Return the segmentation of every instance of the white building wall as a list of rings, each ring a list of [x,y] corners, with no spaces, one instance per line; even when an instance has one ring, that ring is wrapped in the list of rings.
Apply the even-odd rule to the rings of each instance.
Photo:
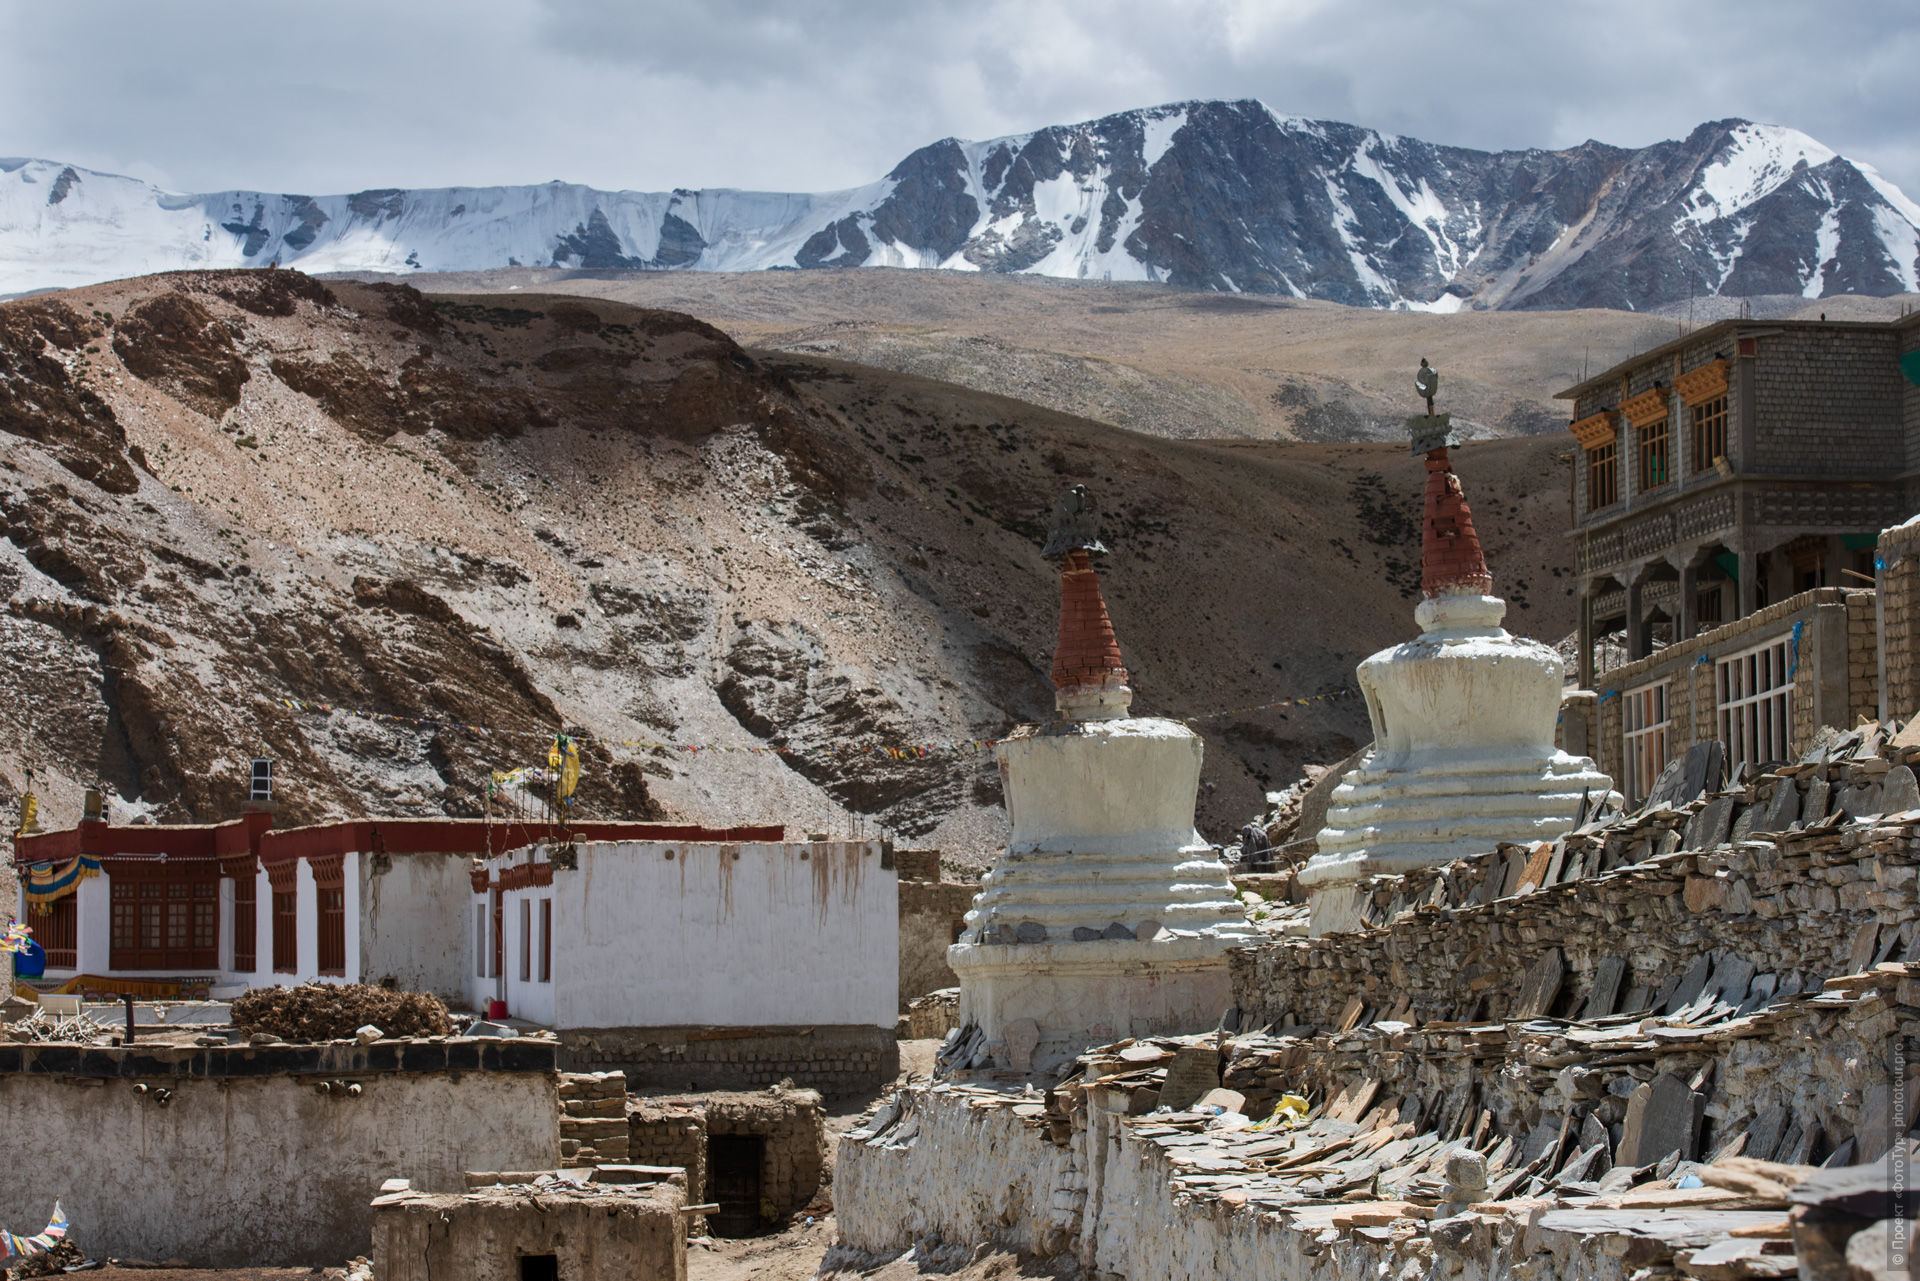
[[[555,1010],[555,984],[550,977],[547,981],[540,980],[540,903],[551,898],[554,888],[549,886],[507,892],[504,901],[505,946],[503,971],[505,995],[510,1016],[547,1025],[553,1025]],[[529,978],[523,981],[520,976],[523,939],[529,948]],[[555,916],[555,934],[559,934],[559,917]],[[524,921],[522,904],[529,904]]]
[[[386,871],[372,871],[373,859],[353,856],[358,865],[357,874],[349,875],[349,957],[369,982],[393,974],[402,989],[433,992],[452,1002],[468,1000],[472,969],[471,913],[474,901],[469,878],[470,861],[464,854],[392,854]]]
[[[866,1025],[892,1027],[896,1017],[898,976],[898,883],[895,871],[882,868],[879,842],[738,845],[613,842],[580,845],[577,870],[555,870],[554,1027]]]

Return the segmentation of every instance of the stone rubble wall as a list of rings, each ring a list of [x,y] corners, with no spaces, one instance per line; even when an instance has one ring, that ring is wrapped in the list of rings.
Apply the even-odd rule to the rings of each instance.
[[[895,1027],[823,1026],[783,1028],[703,1028],[691,1027],[572,1029],[559,1032],[564,1061],[575,1070],[623,1071],[629,1086],[692,1091],[763,1089],[785,1081],[835,1098],[875,1091],[898,1074],[898,1050]]]
[[[1609,834],[1597,856],[1607,870],[1530,893],[1477,902],[1469,883],[1501,876],[1513,855],[1493,854],[1366,885],[1376,899],[1388,898],[1389,927],[1271,943],[1231,953],[1234,994],[1245,1025],[1333,1027],[1355,996],[1384,1016],[1419,1020],[1503,1016],[1518,998],[1521,977],[1556,947],[1565,958],[1565,981],[1549,1014],[1580,1009],[1603,959],[1618,958],[1628,965],[1619,992],[1652,994],[1701,959],[1736,954],[1762,973],[1815,988],[1828,975],[1851,972],[1914,947],[1920,902],[1915,893],[1920,846],[1913,824],[1774,834],[1777,839],[1748,839],[1701,851],[1670,849],[1684,841],[1678,812],[1665,824]],[[1851,793],[1838,767],[1839,790],[1818,774],[1771,784],[1798,788],[1801,806],[1836,790],[1858,807],[1880,803],[1867,774]],[[1723,830],[1774,801],[1757,787],[1743,812],[1732,797],[1715,800],[1712,818]]]
[[[935,866],[935,879],[906,879],[904,871],[899,885],[900,905],[899,938],[899,1012],[907,1013],[910,1001],[937,990],[955,986],[959,980],[947,962],[947,949],[957,940],[978,889],[978,884],[938,880]]]
[[[905,1040],[942,1039],[952,1029],[959,1026],[959,987],[942,989],[914,999],[900,1021],[900,1039]]]
[[[1885,714],[1903,720],[1920,711],[1920,525],[1886,530],[1880,537],[1876,553],[1880,635],[1880,666],[1885,697]]]
[[[676,1167],[685,1171],[689,1197],[695,1204],[705,1201],[707,1144],[710,1136],[755,1136],[765,1139],[760,1174],[761,1199],[773,1218],[781,1219],[805,1207],[820,1189],[827,1161],[825,1118],[821,1096],[812,1090],[776,1090],[746,1093],[718,1092],[695,1098],[637,1100],[625,1113],[633,1163]],[[689,1223],[695,1234],[703,1230],[699,1223]]]

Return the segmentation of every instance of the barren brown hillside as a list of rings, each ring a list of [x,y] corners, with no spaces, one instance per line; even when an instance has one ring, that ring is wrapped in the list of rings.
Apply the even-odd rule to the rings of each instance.
[[[1445,372],[1444,397],[1469,435],[1488,436],[1559,430],[1567,419],[1551,394],[1577,380],[1583,361],[1597,370],[1676,333],[1676,320],[1617,311],[1407,313],[1272,297],[1195,292],[1156,285],[933,271],[864,268],[750,273],[604,272],[521,269],[415,278],[426,289],[565,291],[689,313],[723,328],[746,346],[820,354],[950,381],[1158,435],[1326,440],[1396,439],[1411,402],[1410,373],[1424,355]]]
[[[720,331],[684,316],[580,296],[441,296],[272,271],[158,276],[0,306],[0,577],[8,602],[0,623],[0,778],[17,791],[29,765],[52,779],[48,819],[76,818],[79,788],[99,778],[131,813],[214,819],[237,807],[247,758],[264,747],[279,759],[286,815],[479,813],[488,771],[537,761],[554,728],[674,747],[593,746],[579,813],[789,823],[801,831],[886,827],[959,853],[985,855],[1005,832],[990,755],[961,751],[893,758],[848,749],[985,739],[1044,712],[1057,583],[1037,549],[1048,506],[1063,486],[1086,482],[1107,512],[1106,587],[1143,713],[1187,716],[1337,688],[1361,655],[1410,634],[1420,468],[1401,446],[1164,440],[936,381],[795,353],[747,354]],[[1517,631],[1553,640],[1572,625],[1563,579],[1566,474],[1557,437],[1470,445],[1457,459]],[[1366,732],[1361,705],[1349,702],[1209,719],[1203,826],[1221,836],[1306,763],[1343,754]],[[524,732],[525,737],[290,710],[286,698]],[[771,745],[807,750],[779,757],[736,750]]]

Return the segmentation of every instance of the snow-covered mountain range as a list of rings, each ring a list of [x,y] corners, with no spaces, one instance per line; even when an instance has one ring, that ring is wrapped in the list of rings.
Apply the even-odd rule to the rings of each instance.
[[[1890,294],[1920,290],[1920,207],[1875,171],[1790,128],[1724,119],[1637,151],[1590,142],[1562,151],[1489,152],[1442,146],[1346,124],[1282,116],[1252,100],[1183,102],[978,143],[947,139],[914,151],[881,180],[853,190],[811,194],[734,191],[610,192],[559,182],[536,186],[387,190],[323,197],[238,191],[182,196],[133,179],[42,160],[0,158],[0,296],[177,268],[282,265],[309,271],[465,271],[519,265],[606,269],[747,270],[836,266],[924,267],[1161,282],[1202,289],[1294,295],[1367,306],[1449,311],[1467,307],[1653,307],[1705,294]]]

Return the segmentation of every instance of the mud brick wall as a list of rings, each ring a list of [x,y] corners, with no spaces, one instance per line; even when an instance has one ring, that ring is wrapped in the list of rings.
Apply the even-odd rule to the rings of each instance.
[[[1904,720],[1920,710],[1920,629],[1920,526],[1891,529],[1881,535],[1877,551],[1877,578],[1882,646],[1881,669],[1887,715]]]
[[[764,1139],[760,1176],[761,1197],[772,1218],[784,1218],[811,1203],[824,1177],[827,1147],[822,1097],[812,1090],[773,1090],[753,1093],[714,1093],[698,1099],[644,1100],[629,1109],[626,1117],[635,1163],[678,1167],[686,1171],[689,1198],[696,1203],[706,1200],[707,1144],[711,1136],[750,1136]]]
[[[631,1160],[626,1124],[626,1080],[620,1072],[578,1074],[562,1074],[559,1087],[561,1105],[560,1146],[563,1167],[589,1167],[602,1162],[624,1163]]]
[[[754,1089],[788,1081],[835,1098],[874,1090],[894,1079],[898,1071],[898,1047],[894,1027],[841,1026],[742,1028],[687,1027],[575,1029],[560,1032],[563,1061],[573,1070],[616,1070],[624,1073],[629,1086],[694,1091]]]
[[[1756,971],[1811,985],[1913,947],[1920,902],[1914,890],[1920,867],[1920,839],[1910,827],[1851,826],[1827,833],[1786,833],[1780,842],[1753,839],[1698,852],[1679,850],[1533,892],[1462,907],[1416,907],[1399,913],[1387,926],[1236,950],[1230,954],[1234,994],[1245,1025],[1334,1027],[1355,995],[1384,1015],[1407,1000],[1413,1020],[1505,1017],[1531,968],[1553,948],[1562,949],[1566,978],[1550,1013],[1565,1016],[1585,1003],[1601,960],[1618,957],[1628,967],[1619,992],[1655,991],[1701,959],[1729,952],[1751,963]]]
[[[761,1136],[765,1141],[761,1172],[761,1197],[776,1220],[807,1206],[819,1189],[826,1165],[826,1131],[820,1096],[816,1092],[779,1090],[756,1094],[712,1096],[706,1101],[706,1126],[708,1136]]]
[[[630,1161],[636,1164],[677,1167],[686,1171],[688,1199],[693,1204],[704,1204],[706,1180],[706,1108],[699,1101],[675,1101],[669,1102],[647,1101],[630,1108],[627,1114]],[[696,1234],[703,1230],[704,1220],[689,1222],[689,1229]]]

